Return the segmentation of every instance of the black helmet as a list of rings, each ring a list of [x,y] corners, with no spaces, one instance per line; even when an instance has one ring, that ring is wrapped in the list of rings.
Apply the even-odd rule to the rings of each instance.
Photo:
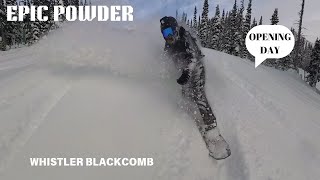
[[[178,25],[177,21],[174,17],[168,16],[166,16],[160,19],[160,23],[161,31],[162,31],[167,28],[170,27],[174,29],[176,29],[176,28]]]
[[[177,30],[178,24],[175,18],[170,16],[168,17],[166,16],[160,19],[160,24],[161,32],[164,38],[168,44],[172,44],[176,42],[177,36]]]

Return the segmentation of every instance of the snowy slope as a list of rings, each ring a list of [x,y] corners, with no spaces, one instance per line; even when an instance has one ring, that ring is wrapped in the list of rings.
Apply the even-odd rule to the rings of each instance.
[[[204,49],[207,74],[207,94],[218,119],[218,123],[223,134],[231,146],[232,156],[224,161],[216,161],[210,158],[200,135],[192,118],[180,107],[181,98],[178,85],[174,82],[177,77],[171,63],[159,58],[163,44],[157,24],[152,24],[147,28],[137,29],[138,25],[125,28],[105,23],[71,23],[56,31],[34,46],[0,53],[0,154],[1,180],[84,179],[196,179],[283,180],[318,179],[320,162],[320,143],[317,139],[320,134],[320,97],[294,75],[263,67],[255,69],[253,63],[215,51]],[[155,162],[153,167],[106,167],[95,168],[73,167],[55,168],[29,167],[29,157],[153,157]]]

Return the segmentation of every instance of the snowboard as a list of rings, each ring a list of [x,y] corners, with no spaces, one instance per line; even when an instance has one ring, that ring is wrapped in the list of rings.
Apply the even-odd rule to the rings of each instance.
[[[229,145],[220,133],[220,132],[217,126],[210,128],[215,128],[208,131],[205,130],[206,125],[204,123],[196,105],[185,97],[182,99],[184,99],[182,103],[185,111],[192,117],[196,124],[205,144],[209,152],[209,156],[214,159],[217,160],[222,160],[227,158],[232,155],[231,154],[231,150]],[[211,132],[212,133],[208,136],[207,132]]]
[[[217,126],[216,128],[211,130],[201,132],[203,139],[206,144],[208,150],[211,157],[217,160],[222,160],[228,158],[230,155],[231,157],[231,150],[229,145],[220,133]],[[215,131],[217,132],[214,132]]]

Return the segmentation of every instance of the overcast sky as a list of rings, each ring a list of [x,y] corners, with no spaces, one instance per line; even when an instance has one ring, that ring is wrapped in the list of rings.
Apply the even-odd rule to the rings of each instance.
[[[179,9],[180,12],[184,11],[188,13],[189,18],[193,17],[193,12],[194,6],[197,6],[199,14],[201,13],[203,5],[203,0],[130,0],[128,4],[134,5],[135,17],[137,19],[145,18],[151,16],[155,17],[159,17],[166,15],[170,15],[175,16],[175,10]],[[293,27],[297,27],[298,13],[300,9],[301,0],[253,0],[253,16],[258,20],[262,14],[264,20],[263,24],[269,24],[271,16],[275,8],[279,8],[279,24],[287,26],[288,28]],[[320,0],[306,0],[304,20],[304,28],[303,32],[307,39],[314,42],[317,37],[320,37]],[[220,6],[222,12],[223,7],[227,10],[231,10],[235,0],[209,0],[209,8],[210,14],[214,13],[215,7],[218,3]],[[245,0],[245,6],[247,6],[248,0]],[[238,4],[241,2],[238,0]]]

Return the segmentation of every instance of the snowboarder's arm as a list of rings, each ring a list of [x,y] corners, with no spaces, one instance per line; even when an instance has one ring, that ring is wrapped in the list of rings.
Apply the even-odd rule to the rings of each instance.
[[[177,79],[177,83],[181,85],[185,85],[189,80],[194,71],[194,68],[195,70],[197,60],[194,58],[190,58],[192,59],[188,59],[189,63],[187,67],[184,70],[183,68],[182,74],[178,80]]]
[[[197,59],[197,55],[194,49],[190,48],[190,43],[186,40],[189,38],[184,37],[185,41],[185,44],[187,52],[185,58],[188,63],[187,67],[184,69],[183,70],[182,74],[178,80],[177,81],[178,84],[182,85],[186,84],[189,80],[194,71],[195,67],[196,67]],[[186,35],[186,30],[185,32],[184,27],[182,31],[180,27],[180,33],[184,35]]]

